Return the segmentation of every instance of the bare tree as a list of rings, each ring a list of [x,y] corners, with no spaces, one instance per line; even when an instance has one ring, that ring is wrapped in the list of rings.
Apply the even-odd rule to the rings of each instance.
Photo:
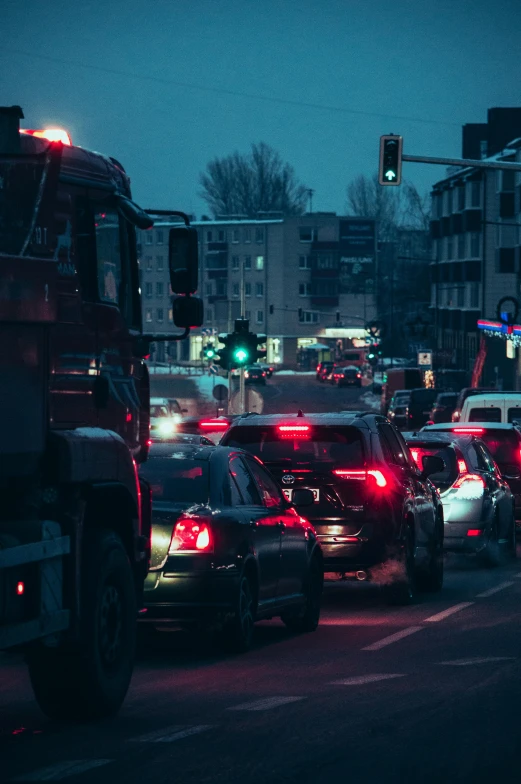
[[[414,184],[404,181],[403,204],[401,223],[408,228],[420,229],[424,231],[428,231],[430,226],[430,197],[428,193],[421,195]]]
[[[215,158],[207,164],[206,171],[200,175],[201,195],[206,202],[214,217],[221,215],[243,215],[253,219],[260,213],[276,211],[286,215],[298,215],[304,212],[308,189],[297,180],[293,166],[284,162],[278,153],[264,142],[252,145],[251,151],[247,156],[236,152],[224,158]]]
[[[360,175],[353,180],[347,187],[347,212],[351,215],[376,219],[378,226],[378,236],[380,240],[388,241],[394,238],[396,227],[400,224],[401,201],[401,195],[398,189],[385,188],[379,185],[377,174],[372,177]]]

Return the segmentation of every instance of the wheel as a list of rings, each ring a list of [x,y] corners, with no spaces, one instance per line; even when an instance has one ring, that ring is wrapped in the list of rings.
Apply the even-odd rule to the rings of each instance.
[[[400,577],[388,587],[388,599],[390,604],[395,605],[408,605],[413,603],[416,597],[416,581],[414,563],[414,533],[411,526],[408,526],[405,539],[401,553],[398,559],[401,564],[402,568]]]
[[[323,568],[318,558],[314,557],[310,565],[306,593],[306,599],[304,607],[298,615],[292,614],[283,614],[281,618],[283,622],[290,631],[298,633],[306,633],[315,631],[319,624],[323,583]]]
[[[493,522],[488,541],[484,548],[479,554],[479,559],[483,566],[493,568],[503,565],[507,557],[508,551],[512,549],[510,539],[501,544],[499,541],[499,522],[497,514]]]
[[[417,576],[417,585],[419,590],[432,593],[442,591],[444,574],[443,549],[443,531],[442,524],[438,520],[436,540],[434,544],[428,564],[425,570],[420,571]]]
[[[255,606],[252,587],[250,579],[247,574],[243,574],[240,581],[236,601],[236,609],[232,619],[225,625],[224,632],[224,643],[227,648],[235,652],[246,652],[251,647],[255,617]]]
[[[54,648],[37,645],[28,654],[29,672],[36,700],[44,713],[54,719],[71,720],[87,720],[114,715],[122,704],[129,686],[133,668],[136,643],[136,598],[133,576],[129,560],[121,540],[113,531],[95,530],[86,533],[82,594],[81,643],[73,648]]]

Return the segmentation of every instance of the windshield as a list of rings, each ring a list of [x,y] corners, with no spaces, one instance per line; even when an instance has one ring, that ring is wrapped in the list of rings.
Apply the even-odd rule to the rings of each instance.
[[[165,417],[169,416],[169,412],[166,406],[162,405],[152,405],[150,408],[150,416],[154,418]]]
[[[19,255],[31,230],[33,215],[38,195],[44,169],[44,161],[40,158],[12,158],[8,160],[0,158],[0,252],[9,255]],[[39,235],[34,238],[33,243],[29,246],[31,255],[44,255],[48,255],[47,247],[50,237]]]
[[[151,484],[153,501],[176,503],[196,503],[203,504],[208,502],[209,494],[208,463],[204,462],[177,458],[174,452],[170,457],[153,457],[140,467],[139,475]]]
[[[227,446],[240,447],[257,456],[265,463],[296,466],[312,464],[330,471],[332,463],[347,467],[355,466],[359,467],[364,465],[364,452],[361,434],[356,428],[347,426],[310,426],[310,435],[303,438],[281,437],[276,426],[233,428],[225,442]]]
[[[501,409],[496,407],[474,407],[470,409],[468,421],[471,422],[501,422]]]
[[[486,429],[479,437],[483,440],[501,469],[508,465],[519,465],[521,461],[520,446],[517,434],[514,430],[500,430]]]

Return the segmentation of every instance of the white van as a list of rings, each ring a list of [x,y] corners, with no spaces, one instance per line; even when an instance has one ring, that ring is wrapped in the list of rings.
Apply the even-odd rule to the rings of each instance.
[[[493,393],[489,393],[476,395],[466,398],[461,412],[460,423],[469,422],[492,422],[511,423],[517,420],[521,421],[521,392],[517,392],[507,393],[503,392]]]

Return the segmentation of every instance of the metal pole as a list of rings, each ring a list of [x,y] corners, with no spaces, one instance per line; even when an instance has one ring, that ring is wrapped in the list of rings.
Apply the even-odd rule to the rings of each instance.
[[[402,155],[402,160],[406,162],[415,162],[431,164],[450,165],[463,167],[480,168],[500,169],[517,171],[521,171],[521,163],[515,162],[479,160],[437,157],[406,155]]]
[[[240,369],[239,390],[239,414],[245,413],[245,387],[244,368],[242,365]],[[241,268],[241,318],[245,319],[245,267],[243,261]]]

